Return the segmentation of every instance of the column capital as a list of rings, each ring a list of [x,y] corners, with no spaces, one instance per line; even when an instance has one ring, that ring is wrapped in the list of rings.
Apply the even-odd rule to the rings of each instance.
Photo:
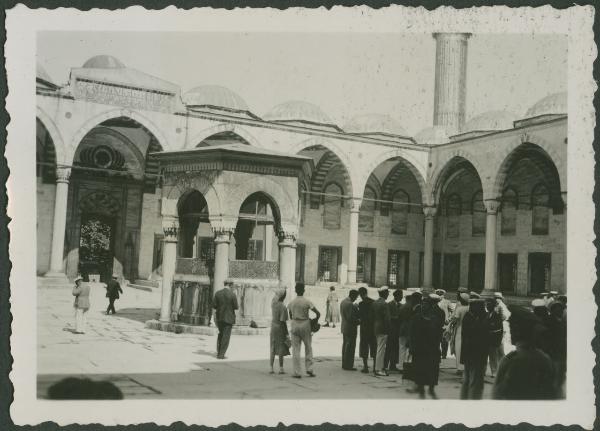
[[[362,203],[362,198],[358,198],[354,197],[350,199],[350,205],[349,203],[351,213],[359,213],[360,211],[360,207]]]
[[[63,167],[57,167],[56,172],[56,178],[57,176],[56,182],[59,183],[68,183],[71,173],[71,168]]]
[[[484,201],[485,206],[488,214],[497,214],[498,210],[499,210],[501,205],[501,201],[499,200],[494,199],[490,199]]]
[[[179,228],[179,222],[178,218],[171,217],[173,218],[163,218],[162,223],[163,232],[164,236],[164,242],[177,242],[178,238]]]
[[[281,230],[278,232],[279,244],[280,246],[285,247],[285,246],[290,247],[295,247],[298,234],[297,232],[293,231],[285,231]]]
[[[436,215],[437,211],[437,207],[435,206],[429,206],[425,205],[422,209],[425,217],[427,219],[431,219]]]

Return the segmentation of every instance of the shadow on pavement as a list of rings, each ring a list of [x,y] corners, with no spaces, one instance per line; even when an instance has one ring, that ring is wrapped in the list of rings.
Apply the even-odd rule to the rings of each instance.
[[[122,392],[126,399],[320,399],[416,399],[415,395],[407,393],[407,389],[413,386],[413,382],[403,379],[401,374],[394,373],[386,377],[376,377],[371,374],[363,374],[358,371],[345,371],[341,369],[341,361],[339,357],[316,357],[314,363],[315,379],[304,376],[300,379],[292,378],[292,359],[288,355],[285,359],[284,368],[286,373],[282,375],[277,374],[278,368],[276,363],[276,373],[271,375],[267,359],[241,361],[228,359],[224,360],[210,359],[206,362],[197,362],[192,366],[196,368],[186,372],[177,372],[110,374],[91,374],[83,376],[91,379],[108,381],[116,385]],[[437,388],[437,393],[440,399],[458,399],[460,394],[460,378],[449,370],[443,370],[440,374],[440,384]],[[83,377],[79,375],[65,375],[47,374],[38,376],[37,396],[41,399],[47,398],[47,388],[66,377]],[[491,397],[491,383],[486,381],[483,398]],[[213,352],[199,351],[195,353],[213,355]],[[304,360],[302,360],[302,369],[304,374]]]

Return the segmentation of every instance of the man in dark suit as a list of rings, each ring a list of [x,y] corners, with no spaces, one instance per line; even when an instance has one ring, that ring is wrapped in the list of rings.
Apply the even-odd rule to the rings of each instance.
[[[379,298],[372,303],[373,323],[373,329],[376,340],[376,344],[377,348],[375,358],[374,374],[378,376],[387,376],[388,374],[385,369],[385,354],[388,336],[391,324],[390,311],[389,307],[386,301],[389,295],[389,290],[387,286],[383,286],[378,289]]]
[[[236,295],[230,288],[234,283],[230,280],[226,280],[224,283],[224,288],[215,293],[213,306],[216,311],[215,319],[219,332],[217,340],[217,359],[225,359],[225,354],[229,344],[232,327],[236,320],[235,312],[238,308],[238,304]]]
[[[360,287],[358,291],[361,301],[358,305],[359,309],[360,327],[360,335],[359,354],[363,361],[363,366],[362,373],[369,373],[368,362],[369,355],[373,360],[373,368],[375,368],[375,358],[377,347],[373,326],[373,322],[372,305],[374,300],[368,296],[368,290],[364,287]]]
[[[120,285],[117,280],[118,276],[115,274],[113,274],[111,279],[108,282],[106,287],[107,291],[106,296],[109,300],[109,304],[106,311],[107,316],[112,310],[112,315],[116,313],[114,305],[115,300],[119,298],[119,293],[124,293]]]
[[[357,327],[359,323],[358,308],[354,303],[358,296],[358,291],[354,289],[351,289],[348,297],[341,301],[340,305],[341,323],[341,331],[343,336],[342,355],[342,368],[345,370],[351,370],[355,372],[354,361],[357,333]]]

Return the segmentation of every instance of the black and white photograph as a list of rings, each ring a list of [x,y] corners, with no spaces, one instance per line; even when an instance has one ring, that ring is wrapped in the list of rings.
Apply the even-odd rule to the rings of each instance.
[[[12,121],[8,136],[10,244],[15,405],[12,412],[24,416],[25,398],[37,408],[36,418],[63,423],[244,423],[237,415],[281,405],[281,413],[265,421],[257,414],[248,424],[302,423],[298,405],[315,406],[304,423],[343,422],[332,417],[352,405],[348,423],[446,423],[477,401],[487,408],[464,422],[591,424],[594,419],[591,339],[596,311],[592,289],[595,280],[593,236],[593,82],[590,67],[597,52],[591,34],[593,9],[582,7],[545,14],[530,10],[516,14],[508,8],[485,12],[393,8],[363,15],[351,7],[309,12],[304,19],[282,11],[66,11],[62,26],[44,20],[58,11],[17,10],[8,16],[7,68],[9,78],[22,80],[7,99]],[[19,49],[27,53],[28,78],[14,77]],[[100,410],[109,400],[124,409],[108,418]],[[73,399],[85,403],[88,417],[67,407]],[[31,28],[16,29],[16,17],[31,17]],[[169,406],[199,410],[179,417]],[[128,410],[129,400],[151,407]],[[439,410],[439,418],[425,417],[425,409]],[[337,18],[341,22],[328,30],[323,22]],[[387,407],[380,417],[374,400]],[[16,374],[25,375],[21,392]]]

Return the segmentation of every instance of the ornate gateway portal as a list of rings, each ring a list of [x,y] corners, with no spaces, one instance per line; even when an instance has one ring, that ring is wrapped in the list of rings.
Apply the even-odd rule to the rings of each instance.
[[[270,306],[275,290],[282,287],[291,295],[295,281],[295,251],[299,220],[298,213],[299,180],[313,169],[312,159],[301,156],[292,156],[239,144],[214,147],[204,147],[191,150],[159,153],[153,154],[159,162],[163,181],[161,208],[164,232],[162,298],[160,320],[164,322],[179,322],[194,325],[207,325],[210,320],[214,293],[221,289],[226,278],[233,281],[239,305],[237,325],[266,326],[270,320]]]

